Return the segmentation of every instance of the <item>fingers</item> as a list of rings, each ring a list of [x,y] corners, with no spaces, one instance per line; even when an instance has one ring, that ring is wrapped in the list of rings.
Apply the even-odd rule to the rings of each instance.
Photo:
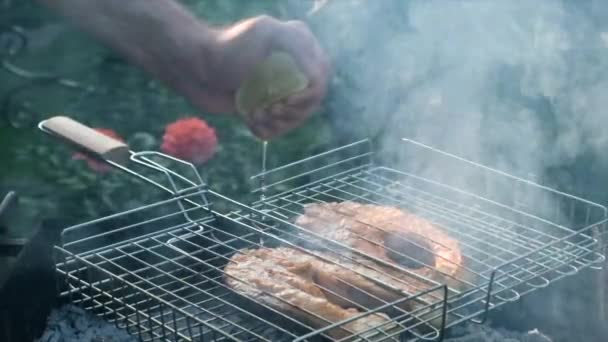
[[[253,134],[262,139],[269,139],[277,137],[303,124],[310,116],[315,109],[319,107],[327,91],[327,86],[330,70],[330,64],[329,59],[311,31],[303,21],[291,21],[283,22],[276,20],[266,20],[262,31],[267,35],[269,50],[277,49],[289,53],[294,59],[309,81],[308,87],[302,91],[287,98],[263,110],[254,111],[244,116],[245,121]]]
[[[294,52],[295,58],[300,64],[307,75],[309,80],[309,84],[306,90],[291,96],[286,101],[288,105],[298,107],[315,107],[320,104],[327,91],[327,86],[330,70],[329,58],[322,49],[307,26],[303,23],[299,21],[290,21],[285,24],[288,25],[299,31],[305,38],[291,41],[299,42],[293,49],[301,49]]]
[[[262,139],[272,139],[280,136],[303,124],[311,115],[316,107],[298,107],[290,106],[283,102],[274,105],[264,110],[260,110],[254,111],[245,116],[245,121],[253,134]]]
[[[312,84],[306,89],[290,96],[284,100],[284,103],[289,106],[302,108],[315,107],[319,105],[322,100],[326,90],[323,84],[315,83],[317,84]]]
[[[294,95],[285,100],[274,104],[266,109],[254,111],[246,115],[247,123],[253,134],[263,139],[269,139],[278,137],[303,124],[320,105],[321,101],[321,97],[317,88],[309,88],[302,92]]]
[[[265,120],[265,113],[261,111],[256,111],[246,116],[245,119],[247,125],[252,133],[259,138],[263,140],[269,140],[276,137],[280,134],[275,126],[276,126],[276,121],[270,120]]]
[[[326,85],[330,67],[329,59],[312,33],[306,24],[300,21],[288,21],[280,24],[287,29],[276,31],[278,48],[286,50],[291,54],[309,79],[311,87],[319,87],[319,90],[323,91]]]

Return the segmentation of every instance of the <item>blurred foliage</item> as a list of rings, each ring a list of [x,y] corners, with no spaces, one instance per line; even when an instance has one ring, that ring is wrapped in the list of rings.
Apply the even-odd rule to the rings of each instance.
[[[46,9],[31,1],[5,1],[0,4],[0,56],[4,60],[0,75],[0,144],[0,196],[10,190],[18,191],[21,206],[33,220],[44,217],[58,217],[69,224],[85,221],[152,202],[165,196],[148,185],[119,171],[99,175],[88,168],[85,162],[71,159],[75,150],[37,130],[38,122],[53,115],[62,114],[67,115],[91,127],[111,128],[126,139],[133,151],[159,150],[165,126],[181,117],[195,115],[203,118],[217,131],[220,149],[213,159],[198,168],[214,190],[238,198],[250,190],[249,176],[261,171],[261,142],[252,136],[244,124],[232,118],[201,113],[176,94],[120,58]],[[237,0],[183,1],[200,17],[214,24],[230,23],[254,15],[267,14],[283,18],[286,10],[280,0],[241,1]],[[285,137],[271,143],[268,165],[275,165],[313,153],[329,141],[329,128],[322,113],[318,113],[308,124]]]

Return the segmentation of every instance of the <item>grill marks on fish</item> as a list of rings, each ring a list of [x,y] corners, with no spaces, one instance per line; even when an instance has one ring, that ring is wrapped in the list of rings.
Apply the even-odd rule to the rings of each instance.
[[[315,203],[305,205],[303,214],[295,219],[295,224],[314,233],[341,243],[351,248],[387,263],[399,266],[423,278],[446,284],[457,289],[462,289],[465,285],[462,281],[465,270],[463,258],[457,240],[451,237],[443,230],[422,218],[398,208],[347,201],[338,203]],[[334,229],[326,229],[333,222],[340,222],[339,227]],[[361,262],[366,262],[364,257]]]
[[[225,269],[225,282],[234,291],[300,321],[312,329],[318,329],[355,316],[384,304],[417,295],[439,283],[446,283],[453,288],[462,285],[458,279],[463,270],[462,259],[457,241],[440,229],[424,219],[396,208],[348,202],[311,204],[306,205],[304,213],[295,219],[295,224],[318,235],[341,243],[370,257],[362,256],[356,253],[310,249],[279,247],[272,248],[244,249],[233,255]],[[442,303],[441,293],[428,293],[413,300],[406,300],[383,313],[368,315],[328,331],[328,335],[334,338],[342,338],[365,331],[379,325],[386,324],[383,330],[401,327],[385,313],[403,315],[418,309],[417,320],[424,319],[430,325],[423,325],[420,330],[426,330],[429,326],[437,328],[441,323],[437,309],[428,309],[429,304]],[[388,267],[392,264],[400,267]]]
[[[225,269],[225,281],[228,286],[238,293],[277,310],[302,322],[312,329],[319,329],[334,323],[362,314],[361,308],[352,297],[362,293],[366,293],[365,289],[377,287],[365,278],[337,265],[325,262],[314,256],[291,248],[280,247],[275,248],[243,249],[233,256]],[[334,338],[345,338],[353,334],[364,333],[383,324],[385,329],[395,328],[395,325],[386,314],[378,313],[365,316],[328,331],[328,335]],[[373,330],[368,333],[374,334]]]

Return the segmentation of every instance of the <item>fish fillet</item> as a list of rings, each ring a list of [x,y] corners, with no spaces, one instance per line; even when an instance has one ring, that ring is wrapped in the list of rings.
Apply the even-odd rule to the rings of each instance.
[[[371,282],[349,270],[293,248],[280,247],[274,248],[244,249],[233,255],[225,268],[225,282],[232,289],[238,293],[270,307],[298,320],[314,329],[319,329],[340,321],[354,317],[363,313],[349,297],[353,295],[353,284],[367,290],[378,287]],[[328,335],[334,338],[344,338],[352,335],[366,332],[373,335],[374,331],[367,331],[382,324],[381,329],[386,332],[397,327],[386,314],[378,313],[363,317],[328,331]],[[375,289],[381,292],[386,290]]]

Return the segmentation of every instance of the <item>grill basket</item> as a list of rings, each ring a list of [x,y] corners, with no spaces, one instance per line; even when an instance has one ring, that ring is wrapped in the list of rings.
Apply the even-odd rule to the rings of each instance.
[[[387,341],[442,340],[446,328],[466,321],[483,322],[489,311],[586,268],[601,269],[604,259],[601,239],[606,227],[607,208],[486,167],[405,138],[389,153],[375,152],[367,139],[260,173],[251,178],[260,185],[253,191],[260,199],[247,205],[208,189],[193,165],[156,152],[128,152],[128,160],[105,160],[112,165],[169,193],[169,199],[67,228],[62,233],[62,245],[55,247],[60,294],[144,340],[199,341],[313,341],[330,339],[348,341]],[[293,218],[302,213],[305,204],[344,201],[383,205],[405,209],[432,222],[458,241],[468,277],[455,280],[462,286],[454,287],[428,278],[417,278],[416,282],[424,284],[416,293],[405,293],[362,272],[362,266],[379,261],[375,257],[295,225]],[[322,329],[315,328],[251,297],[241,295],[227,286],[224,267],[239,249],[286,246],[325,261],[333,262],[394,294],[394,300],[378,299],[373,306],[349,301],[359,314],[345,320],[325,323]],[[388,314],[391,319],[352,335],[347,324],[380,313]],[[45,132],[65,137],[69,132],[43,122],[40,126]],[[163,175],[164,183],[150,177],[150,172]],[[348,290],[361,290],[357,285],[346,283]],[[341,296],[330,288],[322,288],[325,293]],[[99,149],[87,146],[89,150],[105,156]],[[335,331],[348,332],[336,338]],[[415,310],[404,310],[414,304]],[[245,284],[245,279],[232,279]]]

